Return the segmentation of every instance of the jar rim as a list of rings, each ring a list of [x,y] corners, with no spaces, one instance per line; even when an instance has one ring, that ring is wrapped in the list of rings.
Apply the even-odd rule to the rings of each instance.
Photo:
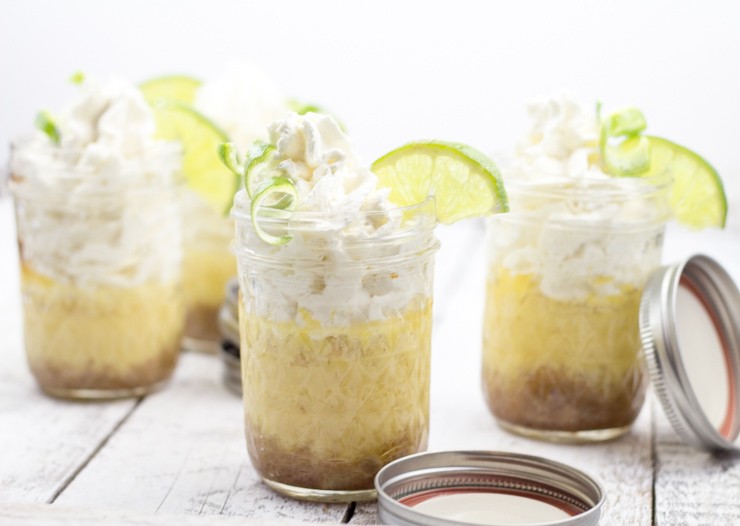
[[[236,236],[231,249],[236,256],[249,258],[251,262],[266,265],[284,265],[283,257],[295,262],[300,261],[303,268],[327,265],[317,254],[325,250],[325,238],[335,234],[340,237],[343,249],[354,251],[366,251],[373,247],[401,246],[415,239],[425,240],[414,250],[390,255],[371,255],[366,253],[360,258],[341,261],[342,266],[366,268],[377,264],[388,265],[432,254],[440,247],[434,235],[437,219],[435,213],[435,200],[431,196],[416,204],[387,209],[362,212],[330,212],[304,211],[286,212],[269,209],[256,217],[261,227],[300,236],[306,244],[304,253],[298,254],[289,250],[293,239],[284,245],[276,246],[261,241],[254,234],[243,237],[242,231],[254,233],[251,214],[248,209],[249,200],[244,190],[239,190],[231,214],[236,224]],[[379,221],[385,221],[396,227],[382,230],[385,223]],[[256,244],[245,241],[251,238]],[[370,230],[363,227],[371,224]]]
[[[648,177],[630,176],[607,176],[600,178],[554,176],[532,180],[510,179],[504,178],[504,183],[508,194],[558,198],[584,197],[592,195],[618,200],[620,198],[632,198],[642,195],[646,197],[668,191],[673,181],[673,177],[667,172]]]
[[[9,164],[11,173],[13,169],[14,160],[20,153],[30,153],[41,161],[50,163],[44,166],[44,170],[55,170],[61,172],[91,173],[100,171],[100,167],[88,166],[79,166],[79,161],[91,146],[99,143],[93,142],[85,146],[71,147],[51,144],[47,145],[38,144],[32,135],[25,135],[17,138],[10,142],[10,159]],[[118,166],[124,169],[131,167],[138,167],[142,161],[151,162],[182,157],[183,153],[182,146],[179,142],[154,139],[143,154],[130,157],[116,159]],[[71,156],[77,160],[72,162],[63,156]],[[54,166],[55,162],[59,162],[59,166]]]
[[[364,218],[370,220],[374,218],[405,216],[426,213],[433,219],[433,227],[438,222],[435,215],[436,205],[436,198],[432,194],[417,204],[397,206],[380,210],[358,211],[337,211],[331,212],[307,210],[296,210],[284,215],[275,216],[267,213],[258,216],[267,221],[299,223],[307,222],[322,222],[320,221]],[[248,207],[250,202],[245,189],[241,188],[235,195],[233,208],[231,210],[231,216],[238,220],[251,220],[251,213]]]

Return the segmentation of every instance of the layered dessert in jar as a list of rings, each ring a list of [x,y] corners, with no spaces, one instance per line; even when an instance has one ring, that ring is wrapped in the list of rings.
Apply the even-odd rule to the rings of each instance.
[[[238,192],[232,214],[238,226],[234,247],[239,267],[241,352],[247,443],[251,461],[266,483],[278,491],[299,498],[332,501],[373,499],[373,477],[386,462],[425,449],[428,435],[433,256],[439,244],[432,233],[436,222],[432,199],[404,208],[389,202],[390,188],[379,188],[377,176],[358,161],[346,137],[331,117],[312,113],[301,116],[293,113],[269,126],[271,155],[261,168],[270,178],[260,184],[261,174],[247,174],[247,189]],[[272,198],[273,206],[262,209],[258,205]],[[292,199],[292,206],[286,207],[285,197]]]
[[[184,320],[184,305],[181,287],[181,231],[176,184],[181,155],[177,145],[154,140],[155,124],[150,110],[138,89],[118,80],[102,82],[90,78],[82,83],[78,97],[55,118],[43,117],[40,131],[13,144],[10,185],[15,198],[21,277],[25,343],[29,365],[41,388],[51,395],[80,398],[107,398],[140,395],[158,386],[170,376],[178,356]]]
[[[532,128],[503,171],[511,212],[489,220],[489,264],[483,336],[483,389],[489,407],[502,427],[523,434],[552,440],[585,441],[609,439],[627,432],[643,405],[647,379],[640,348],[638,312],[642,290],[648,276],[660,263],[664,224],[669,214],[667,197],[670,184],[669,177],[615,177],[604,173],[599,155],[599,125],[596,107],[586,107],[565,96],[531,104]]]

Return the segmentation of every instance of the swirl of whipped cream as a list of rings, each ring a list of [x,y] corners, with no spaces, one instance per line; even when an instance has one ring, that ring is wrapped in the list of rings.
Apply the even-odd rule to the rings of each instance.
[[[508,170],[510,176],[525,179],[555,177],[602,179],[608,177],[592,160],[598,146],[598,125],[595,105],[589,108],[567,95],[560,95],[554,98],[537,100],[528,105],[528,113],[532,122],[531,129],[518,145],[514,159]]]
[[[175,183],[180,164],[179,145],[154,140],[155,123],[154,116],[139,90],[120,80],[104,82],[89,78],[81,87],[78,97],[56,117],[61,139],[56,145],[41,131],[15,143],[11,162],[12,186],[17,202],[17,224],[23,262],[36,271],[55,279],[82,284],[92,283],[131,286],[152,280],[173,281],[180,274],[181,234],[179,213],[175,197]]]
[[[279,166],[295,182],[299,196],[297,211],[319,211],[325,213],[341,212],[347,214],[362,211],[381,211],[394,206],[388,200],[390,188],[377,189],[377,178],[356,156],[348,140],[335,120],[329,116],[311,113],[302,116],[290,112],[285,119],[272,123],[269,128],[270,141],[276,145],[280,161]]]
[[[403,223],[404,215],[388,198],[391,189],[377,187],[378,181],[374,173],[358,160],[349,141],[335,121],[329,116],[310,113],[304,115],[290,114],[269,126],[270,141],[277,147],[278,168],[294,182],[298,191],[297,209],[284,226],[294,238],[283,246],[268,245],[256,236],[249,218],[249,198],[244,190],[237,194],[234,211],[238,224],[235,248],[242,268],[253,268],[261,262],[270,261],[260,271],[260,294],[253,299],[259,315],[281,320],[298,319],[303,311],[324,324],[342,325],[358,321],[383,319],[401,313],[413,299],[429,298],[432,267],[427,258],[421,256],[437,249],[437,243],[433,236],[434,216],[430,213],[413,226]],[[400,261],[391,272],[388,261]]]

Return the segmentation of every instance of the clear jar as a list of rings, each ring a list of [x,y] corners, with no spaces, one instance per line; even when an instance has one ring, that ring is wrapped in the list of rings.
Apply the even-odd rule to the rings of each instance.
[[[511,212],[489,219],[489,262],[483,336],[483,389],[488,406],[502,427],[520,434],[555,441],[596,441],[610,439],[627,432],[643,405],[647,379],[639,339],[638,312],[642,290],[649,274],[660,265],[664,226],[668,216],[667,179],[614,178],[609,180],[573,180],[507,185]]]
[[[433,201],[381,213],[333,214],[297,212],[288,218],[263,216],[259,219],[266,231],[290,233],[294,239],[282,246],[271,246],[256,237],[249,216],[248,201],[243,192],[237,195],[233,213],[238,229],[234,247],[239,268],[241,361],[247,444],[252,463],[265,482],[276,491],[296,498],[324,501],[352,501],[374,499],[373,479],[378,470],[389,461],[426,449],[428,435],[433,262],[438,243],[433,233],[435,221]]]
[[[25,346],[30,369],[43,390],[54,397],[100,399],[139,396],[157,387],[170,377],[177,361],[184,321],[184,306],[181,288],[181,231],[175,184],[179,154],[167,148],[154,158],[82,168],[73,161],[82,154],[47,148],[34,151],[33,147],[20,145],[12,151],[10,186],[14,196],[20,261]]]
[[[221,339],[218,323],[218,312],[225,299],[225,291],[228,281],[236,276],[236,261],[229,248],[234,234],[233,220],[227,215],[221,214],[193,191],[186,188],[182,192],[183,220],[184,226],[183,280],[186,308],[186,319],[183,346],[186,350],[210,353],[217,353]]]

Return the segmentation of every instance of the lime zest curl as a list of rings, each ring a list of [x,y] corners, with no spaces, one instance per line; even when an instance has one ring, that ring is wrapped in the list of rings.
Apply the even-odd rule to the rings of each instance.
[[[46,111],[42,111],[37,114],[35,121],[35,124],[37,128],[47,135],[54,145],[59,145],[61,141],[61,134],[59,129],[50,114]]]
[[[259,216],[262,211],[271,211],[270,216],[287,217],[296,209],[298,198],[298,192],[292,180],[283,176],[272,176],[259,185],[252,200],[250,211],[252,224],[259,238],[272,245],[283,245],[292,240],[293,236],[287,233],[279,236],[273,235],[265,231],[260,224]]]
[[[642,112],[636,108],[626,108],[626,109],[613,113],[604,119],[601,124],[599,146],[603,167],[608,174],[616,176],[640,176],[649,171],[651,160],[649,140],[641,135],[647,126],[646,120]],[[623,138],[622,142],[615,145],[609,144],[609,140],[613,138]],[[600,113],[600,104],[596,110]]]
[[[250,198],[254,197],[257,184],[256,178],[258,172],[257,168],[269,162],[277,148],[271,144],[261,140],[255,140],[249,150],[246,157],[243,170],[245,190]]]
[[[228,169],[240,179],[243,175],[242,169],[238,154],[233,144],[229,142],[227,143],[222,143],[218,146],[217,151],[220,160]]]
[[[69,81],[71,83],[76,85],[80,85],[84,83],[86,78],[85,74],[81,71],[76,71],[70,76]]]

